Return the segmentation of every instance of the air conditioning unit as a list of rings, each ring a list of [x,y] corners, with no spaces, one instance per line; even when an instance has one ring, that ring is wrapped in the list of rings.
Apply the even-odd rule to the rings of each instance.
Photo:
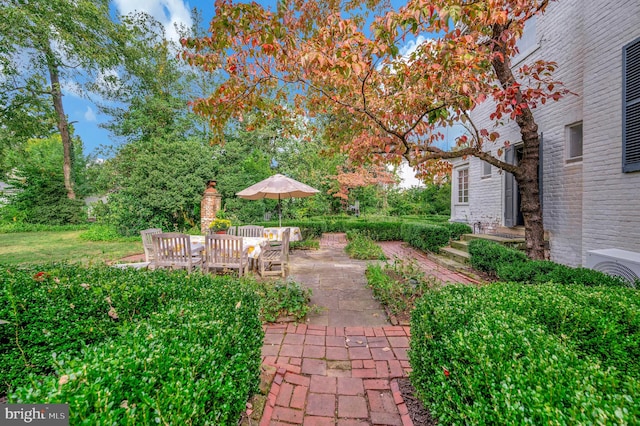
[[[587,251],[586,267],[592,269],[623,278],[633,286],[640,278],[640,253],[633,252],[619,249],[603,249],[599,250]]]

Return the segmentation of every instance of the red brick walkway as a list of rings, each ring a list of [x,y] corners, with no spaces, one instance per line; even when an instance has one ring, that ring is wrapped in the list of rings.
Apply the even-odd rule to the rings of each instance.
[[[344,426],[387,425],[408,426],[412,423],[397,384],[394,379],[407,376],[410,370],[407,354],[410,332],[409,327],[396,326],[374,327],[331,327],[284,324],[266,326],[263,350],[263,363],[277,368],[260,425],[265,426],[288,425],[340,425]]]
[[[392,261],[395,255],[400,259],[410,260],[411,259],[415,260],[418,267],[423,270],[428,277],[433,277],[443,282],[455,283],[474,284],[479,282],[462,274],[448,269],[436,263],[430,259],[422,252],[406,245],[406,243],[399,241],[386,241],[384,242],[378,242],[388,259]]]
[[[450,270],[445,267],[440,265],[428,258],[426,254],[409,246],[405,243],[401,241],[384,241],[376,243],[383,249],[383,251],[391,262],[395,257],[405,260],[414,260],[419,268],[423,270],[428,277],[433,277],[443,282],[473,284],[479,282],[463,274]],[[322,234],[320,245],[321,248],[335,248],[342,249],[347,244],[346,235],[343,233]]]
[[[377,425],[406,426],[413,425],[395,379],[406,377],[411,370],[407,356],[411,328],[400,326],[364,327],[334,327],[288,324],[265,325],[265,338],[262,353],[263,365],[274,366],[277,370],[259,426],[301,425],[306,426],[328,425],[353,426]],[[379,244],[389,258],[413,259],[426,274],[445,282],[471,283],[476,282],[464,275],[450,270],[433,262],[422,253],[407,246],[401,242],[383,242]],[[320,249],[342,249],[346,244],[345,234],[324,234],[320,243]]]

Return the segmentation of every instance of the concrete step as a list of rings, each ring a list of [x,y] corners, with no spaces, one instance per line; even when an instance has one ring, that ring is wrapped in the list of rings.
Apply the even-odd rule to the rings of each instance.
[[[428,253],[427,255],[429,259],[440,265],[449,269],[467,276],[473,280],[478,282],[482,282],[485,280],[483,278],[476,274],[474,270],[467,264],[459,262],[448,257],[443,254]]]
[[[459,263],[465,264],[469,262],[469,253],[450,247],[445,247],[440,249],[440,254],[441,254]]]
[[[524,238],[525,234],[525,230],[524,226],[506,227],[501,226],[496,228],[494,232],[492,232],[493,234],[502,235],[513,236],[514,238],[521,237],[519,238]]]
[[[451,247],[458,250],[466,252],[468,252],[468,241],[464,240],[459,240],[461,241],[452,241],[450,244]]]
[[[524,242],[524,237],[507,237],[495,235],[487,234],[462,234],[462,239],[467,242],[476,239],[484,239],[492,241],[503,244],[515,244],[519,243]]]

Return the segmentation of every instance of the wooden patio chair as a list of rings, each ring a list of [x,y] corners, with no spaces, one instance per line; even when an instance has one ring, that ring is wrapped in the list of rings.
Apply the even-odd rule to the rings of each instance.
[[[162,229],[158,228],[151,228],[140,231],[141,236],[144,250],[145,257],[145,261],[153,264],[155,260],[153,243],[152,240],[152,235],[162,233]]]
[[[237,236],[237,226],[231,226],[227,231],[227,235]]]
[[[264,228],[263,226],[247,225],[242,226],[238,226],[237,233],[238,236],[251,237],[263,237]]]
[[[202,252],[193,252],[189,235],[180,233],[159,233],[152,236],[155,257],[154,266],[157,268],[180,269],[186,269],[190,274],[195,266],[202,268],[203,262]]]
[[[238,276],[248,273],[248,261],[246,253],[244,253],[243,241],[242,237],[238,236],[219,234],[210,234],[205,237],[205,255],[204,270],[211,272],[230,270],[238,270]]]
[[[290,229],[286,229],[282,235],[282,243],[278,246],[268,246],[261,252],[258,260],[259,268],[259,272],[261,276],[272,275],[280,275],[285,278],[286,274],[287,268],[288,270]]]

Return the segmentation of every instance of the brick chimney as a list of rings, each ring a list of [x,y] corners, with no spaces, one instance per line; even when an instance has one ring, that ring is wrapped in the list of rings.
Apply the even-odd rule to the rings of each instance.
[[[221,209],[221,201],[222,197],[215,188],[216,184],[216,180],[209,180],[207,183],[207,188],[205,189],[201,203],[201,233],[206,234],[209,226],[216,217],[216,213]]]

